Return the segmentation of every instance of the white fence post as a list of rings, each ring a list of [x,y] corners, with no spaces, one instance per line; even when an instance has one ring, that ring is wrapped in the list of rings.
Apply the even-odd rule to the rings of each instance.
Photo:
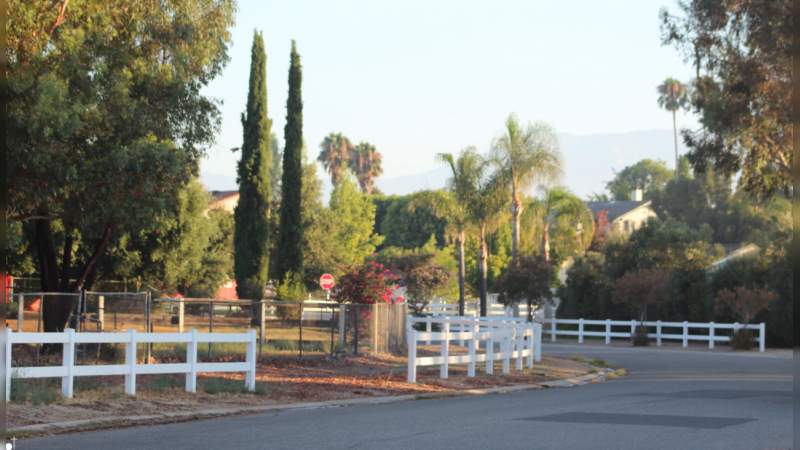
[[[474,377],[476,370],[476,351],[478,342],[479,326],[476,320],[470,327],[471,331],[471,338],[468,343],[469,362],[468,369],[468,377]]]
[[[515,370],[521,371],[523,368],[523,360],[524,338],[524,328],[514,323],[515,343]]]
[[[10,328],[6,327],[5,332],[5,342],[4,346],[5,352],[4,356],[5,364],[5,398],[6,402],[10,401],[11,384],[12,368],[12,336],[13,334]]]
[[[708,348],[712,350],[714,349],[715,331],[714,327],[714,323],[713,321],[709,323],[709,343]]]
[[[487,328],[489,335],[486,344],[486,359],[485,372],[488,376],[493,374],[494,360],[494,338],[491,325],[490,323],[487,323]]]
[[[246,375],[246,387],[248,391],[255,392],[256,388],[256,332],[254,329],[250,329],[248,333],[250,336],[250,340],[247,344],[247,350],[246,359],[249,369]]]
[[[510,331],[506,330],[502,339],[501,345],[502,355],[503,356],[502,363],[502,373],[507,375],[510,371],[510,362],[511,344],[511,340],[512,336]]]
[[[610,344],[611,336],[611,321],[610,319],[606,319],[605,330],[605,344]]]
[[[432,318],[430,317],[426,317],[426,333],[428,333],[427,345],[432,345],[432,340],[430,336],[430,333],[432,333],[432,322],[431,324]]]
[[[630,337],[631,339],[635,336],[636,321],[632,319],[630,322]]]
[[[661,337],[662,325],[661,320],[656,321],[656,330],[657,346],[661,346],[662,342],[662,335]]]
[[[129,336],[129,340],[126,344],[126,350],[125,354],[126,358],[127,372],[128,372],[125,376],[125,393],[130,396],[134,396],[136,392],[136,377],[137,355],[137,351],[136,330],[131,328],[128,332]]]
[[[763,321],[759,326],[759,351],[761,352],[765,352],[765,339],[766,337],[765,324]]]
[[[554,316],[551,320],[551,342],[555,342],[556,340],[557,328],[557,324],[556,322],[557,320]]]
[[[443,362],[440,367],[440,379],[448,379],[449,359],[449,351],[450,329],[450,325],[449,321],[443,321],[442,330],[441,355],[443,359]]]
[[[688,322],[684,320],[683,325],[683,336],[682,347],[685,348],[688,346]]]
[[[63,345],[63,353],[62,364],[67,374],[62,379],[62,396],[65,398],[73,398],[73,388],[74,384],[73,371],[75,360],[75,330],[68,327],[65,331],[68,340]]]
[[[536,362],[541,362],[542,340],[542,327],[539,323],[534,326],[535,332],[534,331],[535,337],[534,350],[535,354],[534,358]]]
[[[535,342],[534,344],[535,324],[532,322],[527,325],[526,331],[527,335],[527,348],[528,352],[527,357],[527,368],[533,368]]]
[[[24,297],[21,293],[18,297],[18,308],[17,329],[18,332],[24,331]]]
[[[412,324],[407,329],[407,346],[408,350],[407,365],[407,381],[410,383],[416,383],[416,365],[417,343],[417,333]]]
[[[197,349],[198,345],[197,340],[197,333],[196,329],[192,329],[190,333],[191,335],[191,341],[187,343],[187,352],[186,359],[188,367],[188,371],[186,375],[186,391],[192,393],[196,393],[197,375]]]
[[[585,319],[581,318],[578,321],[578,343],[582,345],[584,338],[583,334],[584,330],[584,320]]]

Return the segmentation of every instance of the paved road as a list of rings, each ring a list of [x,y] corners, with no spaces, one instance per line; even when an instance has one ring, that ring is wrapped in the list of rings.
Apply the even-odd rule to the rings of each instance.
[[[225,449],[551,449],[786,449],[792,446],[792,362],[790,353],[759,354],[591,345],[548,344],[545,353],[568,355],[580,354],[628,368],[630,376],[618,380],[572,388],[536,390],[512,394],[454,398],[240,416],[169,425],[67,435],[19,442],[18,449],[168,449],[172,450]]]

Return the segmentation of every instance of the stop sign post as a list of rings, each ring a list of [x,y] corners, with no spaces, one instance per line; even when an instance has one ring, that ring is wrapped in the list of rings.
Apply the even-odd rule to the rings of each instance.
[[[331,274],[325,273],[320,277],[319,281],[320,287],[326,291],[328,297],[329,297],[330,291],[335,285],[334,278]]]

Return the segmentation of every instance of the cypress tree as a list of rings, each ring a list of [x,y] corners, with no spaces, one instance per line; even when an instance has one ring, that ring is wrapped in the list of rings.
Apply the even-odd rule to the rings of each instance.
[[[302,164],[302,124],[301,69],[300,58],[296,50],[295,40],[292,40],[291,59],[288,82],[289,88],[287,103],[287,116],[284,131],[285,144],[283,154],[283,168],[281,190],[280,224],[274,278],[282,281],[288,272],[294,272],[302,277],[303,263],[302,247],[303,235],[301,208],[302,176],[303,169]]]
[[[246,112],[241,115],[243,130],[243,143],[241,149],[241,158],[238,165],[239,200],[234,212],[235,221],[234,242],[234,271],[237,282],[237,294],[239,298],[254,299],[261,299],[268,278],[269,256],[269,227],[270,171],[272,163],[271,136],[271,120],[267,117],[266,57],[262,34],[255,31],[251,52],[251,65]]]

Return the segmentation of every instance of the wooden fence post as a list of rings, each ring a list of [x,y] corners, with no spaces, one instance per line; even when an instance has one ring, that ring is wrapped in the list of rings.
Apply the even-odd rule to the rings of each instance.
[[[197,332],[195,328],[190,331],[191,339],[187,344],[187,352],[186,359],[189,370],[186,374],[186,392],[196,393],[197,369],[196,370],[198,347],[197,338]]]
[[[129,336],[129,340],[126,344],[126,349],[125,353],[127,369],[127,373],[125,376],[125,391],[126,395],[133,396],[136,392],[136,377],[137,355],[137,351],[136,330],[131,328],[128,332]]]
[[[340,348],[344,350],[345,348],[345,330],[346,310],[346,306],[343,304],[339,304],[339,318],[338,322],[339,332],[339,340]]]
[[[105,331],[104,322],[104,297],[105,296],[102,295],[98,296],[98,320],[99,328],[101,332]]]
[[[20,332],[24,331],[24,295],[20,294],[18,296],[18,310],[17,327],[17,331]],[[43,306],[41,304],[40,308]]]
[[[179,333],[183,333],[184,331],[184,323],[185,305],[183,300],[181,299],[178,304],[178,327]]]
[[[63,345],[63,359],[62,364],[67,374],[62,379],[62,396],[65,398],[73,398],[73,389],[74,383],[73,372],[75,360],[75,329],[68,328],[64,330],[68,340]]]

